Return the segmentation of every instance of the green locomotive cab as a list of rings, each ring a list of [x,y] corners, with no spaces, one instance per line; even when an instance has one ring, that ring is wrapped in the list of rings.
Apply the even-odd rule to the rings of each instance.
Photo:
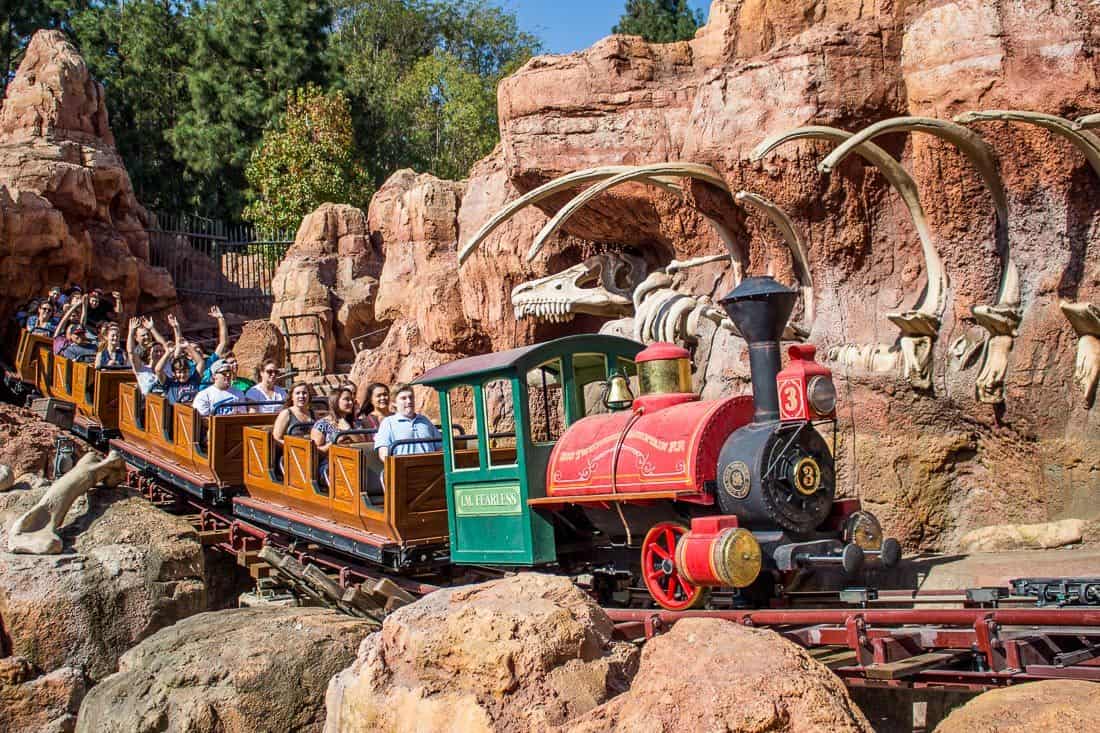
[[[552,448],[564,430],[587,414],[604,410],[601,395],[612,373],[634,376],[634,356],[644,348],[642,344],[620,337],[588,334],[561,338],[553,341],[460,360],[429,370],[416,382],[437,389],[440,402],[451,558],[455,564],[537,566],[557,561],[553,523],[532,509],[528,502],[545,496],[546,471]],[[466,426],[464,434],[451,427]]]

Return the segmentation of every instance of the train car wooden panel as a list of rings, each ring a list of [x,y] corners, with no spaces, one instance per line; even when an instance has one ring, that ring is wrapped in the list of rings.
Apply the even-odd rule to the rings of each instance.
[[[318,474],[318,450],[308,438],[288,435],[284,440],[281,463],[269,428],[250,427],[243,429],[244,481],[250,495],[233,500],[236,514],[309,537],[336,549],[342,549],[395,568],[432,559],[431,547],[442,547],[447,540],[447,518],[442,453],[388,457],[384,467],[387,489],[383,490],[371,442],[333,445],[328,452],[328,474],[324,482]]]

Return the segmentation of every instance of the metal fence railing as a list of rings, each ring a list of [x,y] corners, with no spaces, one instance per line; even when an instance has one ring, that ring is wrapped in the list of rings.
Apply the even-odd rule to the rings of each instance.
[[[227,227],[224,222],[191,215],[154,214],[149,231],[151,264],[166,268],[171,275],[180,298],[200,305],[219,304],[224,310],[251,316],[266,316],[273,306],[272,283],[276,269],[293,240],[293,232],[258,233],[253,227],[244,225]]]

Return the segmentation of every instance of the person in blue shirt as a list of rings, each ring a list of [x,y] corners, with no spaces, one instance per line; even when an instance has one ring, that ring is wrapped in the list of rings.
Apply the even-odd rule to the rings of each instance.
[[[384,460],[389,455],[403,455],[434,452],[442,449],[442,436],[438,428],[425,416],[416,412],[413,388],[409,385],[400,385],[396,391],[394,400],[396,409],[396,413],[383,419],[375,435],[374,444],[380,458]],[[422,439],[418,442],[398,445],[393,445],[401,440]]]

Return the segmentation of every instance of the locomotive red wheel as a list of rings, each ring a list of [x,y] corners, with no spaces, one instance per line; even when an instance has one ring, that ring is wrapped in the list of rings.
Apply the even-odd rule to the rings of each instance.
[[[675,567],[675,550],[678,539],[689,530],[682,525],[670,522],[662,522],[653,526],[647,533],[642,544],[642,568],[643,580],[647,589],[659,605],[666,610],[675,611],[685,610],[693,607],[702,599],[704,589],[687,581]]]

